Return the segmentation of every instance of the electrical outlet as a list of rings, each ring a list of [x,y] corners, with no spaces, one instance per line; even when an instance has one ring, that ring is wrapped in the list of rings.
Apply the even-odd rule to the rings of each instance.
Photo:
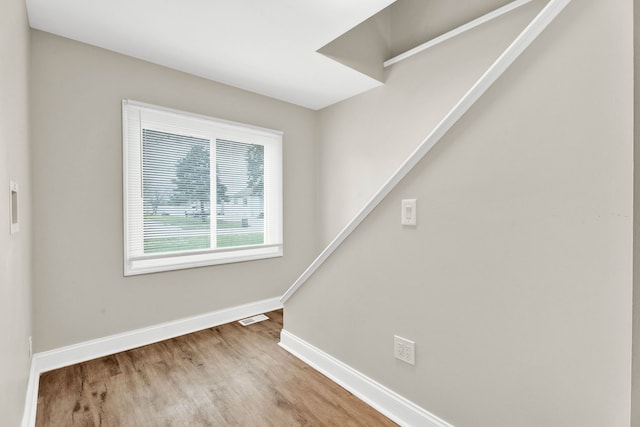
[[[415,365],[415,342],[409,340],[398,336],[394,334],[394,357],[411,365]]]

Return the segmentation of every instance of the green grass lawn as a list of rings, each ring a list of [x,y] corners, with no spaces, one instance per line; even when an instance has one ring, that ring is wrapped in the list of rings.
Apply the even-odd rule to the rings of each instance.
[[[211,245],[210,235],[201,235],[199,236],[183,236],[156,238],[147,238],[144,242],[144,254],[150,254],[190,250],[209,249]],[[178,227],[183,230],[187,231],[192,230],[210,230],[209,218],[190,217],[154,215],[145,215],[145,221],[150,220],[154,222],[173,227]],[[217,237],[217,248],[240,246],[255,245],[264,243],[264,235],[261,231],[252,233],[219,234]],[[228,221],[217,219],[217,226],[218,230],[224,230],[234,228],[241,228],[241,221]]]
[[[210,236],[193,236],[189,237],[179,237],[159,238],[145,239],[144,246],[144,253],[148,254],[169,252],[191,250],[206,249],[210,249]],[[264,243],[264,237],[263,233],[241,233],[237,234],[223,234],[217,236],[217,247],[221,248],[226,247],[255,245]]]
[[[218,219],[217,222],[217,229],[242,228],[242,224],[241,221],[231,221]]]
[[[227,234],[221,234],[217,236],[217,247],[225,247],[242,246],[262,244],[264,243],[264,234],[260,232],[258,233]]]
[[[204,236],[180,237],[159,238],[145,239],[144,244],[144,253],[147,254],[169,252],[188,250],[206,249],[210,248],[210,236]]]

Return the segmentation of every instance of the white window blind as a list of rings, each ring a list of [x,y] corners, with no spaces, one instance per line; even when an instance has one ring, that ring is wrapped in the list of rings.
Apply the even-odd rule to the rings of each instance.
[[[281,256],[283,252],[282,231],[282,136],[280,132],[214,119],[126,100],[123,104],[125,275],[137,274]]]

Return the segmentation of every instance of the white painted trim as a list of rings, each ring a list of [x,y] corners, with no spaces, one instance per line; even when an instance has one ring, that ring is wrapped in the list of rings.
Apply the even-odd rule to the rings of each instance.
[[[35,423],[39,378],[42,373],[63,367],[128,350],[216,326],[237,321],[248,317],[282,308],[282,304],[277,297],[220,310],[205,314],[168,322],[80,343],[44,352],[35,353],[32,358],[31,371],[27,391],[22,427],[33,427]]]
[[[323,251],[284,294],[280,300],[283,304],[291,297],[373,210],[456,123],[491,86],[511,65],[557,16],[571,0],[551,0],[533,20],[462,98],[409,157],[373,197],[356,215],[328,246]]]
[[[387,60],[382,64],[385,68],[444,42],[501,16],[509,12],[529,3],[534,0],[516,0],[491,12],[454,29],[424,43]]]
[[[269,135],[283,136],[284,132],[280,130],[272,129],[243,123],[219,118],[183,110],[175,109],[163,106],[138,101],[130,99],[122,99],[122,105],[129,105],[161,111],[182,116],[186,116],[205,121],[217,123],[226,127],[235,128],[244,128],[260,134]]]
[[[258,314],[282,308],[282,304],[275,298],[265,300],[221,310],[201,315],[173,321],[80,343],[40,353],[34,355],[39,373],[128,350],[194,332],[208,328],[235,321]]]
[[[282,144],[283,132],[258,127],[125,99],[122,100],[123,200],[124,275],[129,276],[159,272],[265,259],[284,256],[282,222],[283,214],[282,191]],[[262,146],[264,150],[264,161],[267,166],[264,176],[264,244],[260,244],[227,248],[206,248],[197,250],[144,254],[143,219],[144,215],[142,158],[144,153],[142,133],[143,129],[182,135],[193,135],[211,142],[211,159],[215,161],[215,141],[220,139],[244,142]],[[215,220],[211,225],[210,235],[212,244],[216,241]],[[216,179],[212,172],[211,177],[213,187]],[[211,203],[210,212],[216,211]]]
[[[419,406],[326,353],[283,329],[281,335],[280,346],[321,373],[353,394],[381,413],[402,426],[423,427],[453,427],[452,425],[432,414]]]
[[[21,426],[24,427],[31,427],[35,426],[36,416],[40,373],[36,371],[36,364],[34,359],[32,356],[31,363],[30,372],[28,380],[24,411]]]

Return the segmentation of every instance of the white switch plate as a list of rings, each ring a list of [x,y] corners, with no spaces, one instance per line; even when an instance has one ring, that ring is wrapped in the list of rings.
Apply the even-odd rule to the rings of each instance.
[[[15,181],[11,180],[10,183],[10,234],[17,233],[19,231],[18,214],[18,185]]]
[[[417,225],[417,204],[416,199],[403,199],[401,202],[401,225]]]

